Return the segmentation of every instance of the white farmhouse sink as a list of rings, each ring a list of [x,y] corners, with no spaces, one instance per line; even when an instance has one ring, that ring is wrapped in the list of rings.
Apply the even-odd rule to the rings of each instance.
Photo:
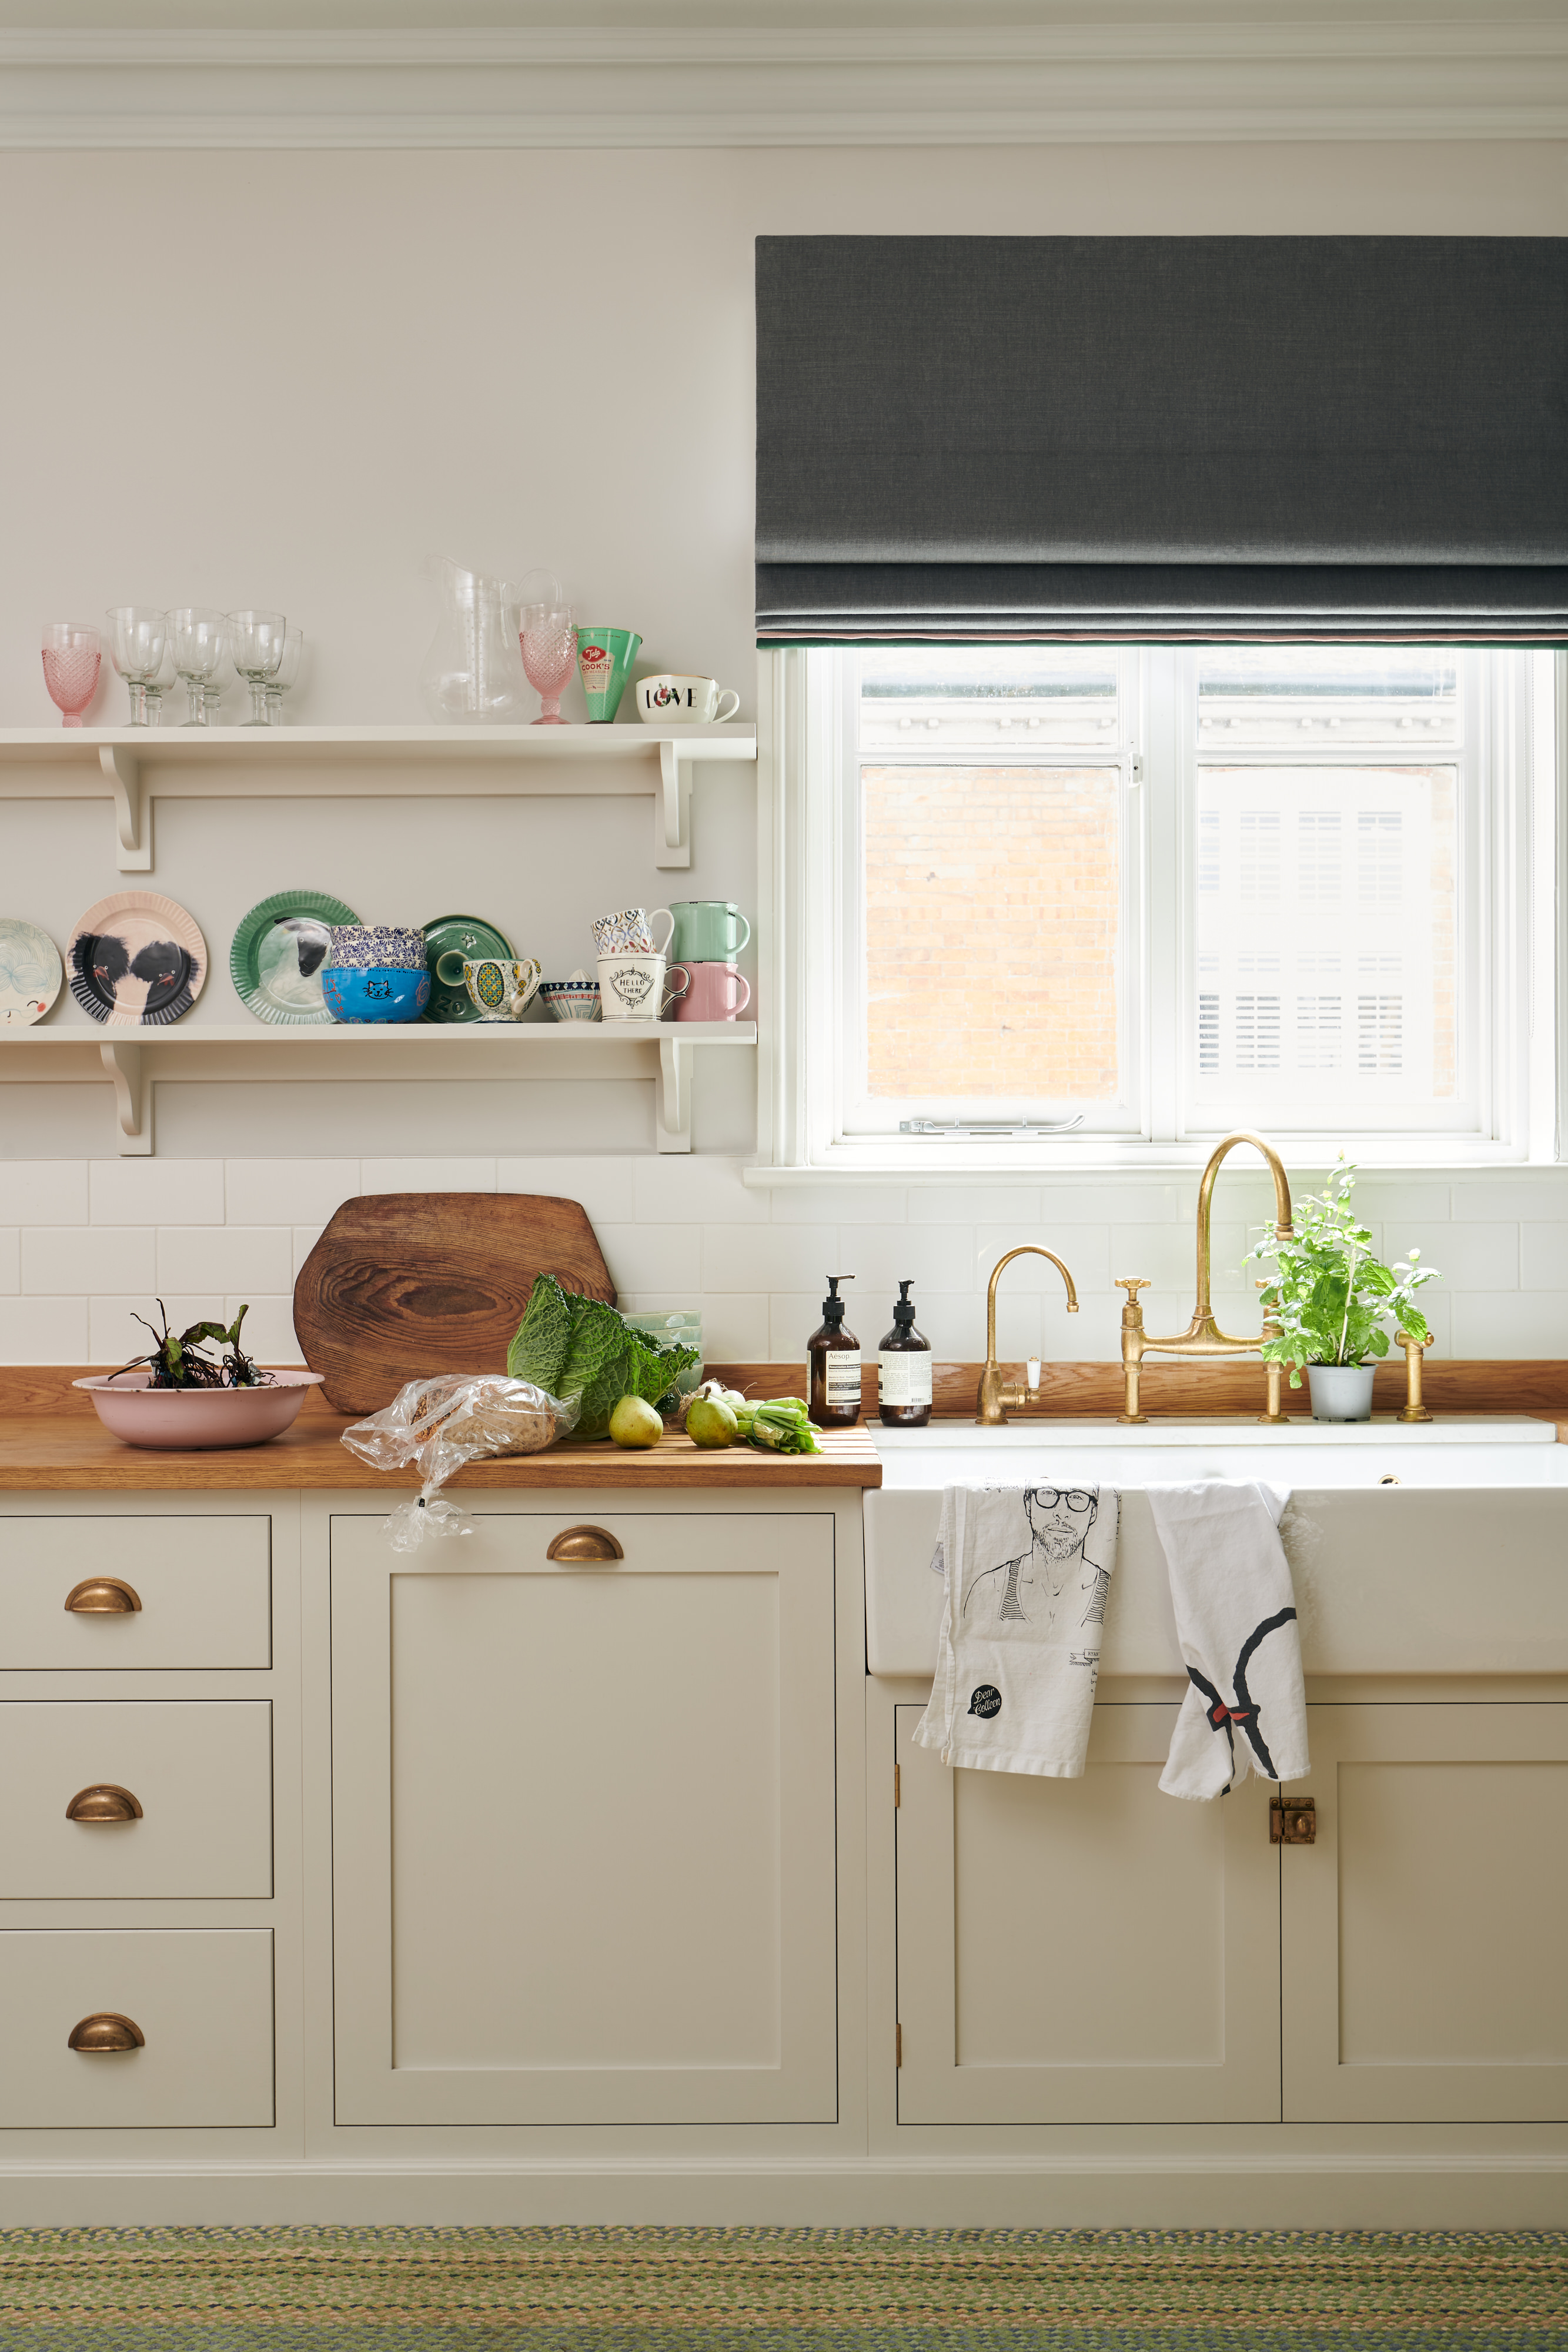
[[[1568,1447],[1556,1444],[1555,1423],[1542,1418],[1444,1419],[1411,1425],[1387,1415],[1365,1423],[1320,1424],[1305,1419],[1271,1428],[1254,1419],[1161,1419],[1135,1428],[1109,1420],[1018,1420],[996,1430],[947,1421],[919,1430],[892,1430],[870,1420],[867,1430],[883,1461],[884,1487],[977,1483],[1024,1484],[1060,1477],[1123,1486],[1217,1478],[1259,1480],[1281,1486],[1338,1488],[1378,1486],[1391,1476],[1408,1486],[1568,1486]]]
[[[1253,1479],[1291,1491],[1281,1528],[1295,1582],[1306,1670],[1312,1675],[1555,1675],[1568,1672],[1568,1446],[1556,1444],[1553,1423],[1524,1419],[1267,1427],[1251,1421],[1164,1421],[1132,1429],[1109,1421],[1017,1422],[997,1431],[953,1422],[910,1433],[868,1426],[883,1465],[883,1487],[865,1496],[868,1671],[876,1675],[930,1677],[935,1658],[942,1586],[929,1568],[944,1485],[1067,1483],[1115,1486],[1123,1495],[1118,1564],[1107,1606],[1103,1675],[1184,1676],[1164,1564],[1143,1486],[1207,1478]]]

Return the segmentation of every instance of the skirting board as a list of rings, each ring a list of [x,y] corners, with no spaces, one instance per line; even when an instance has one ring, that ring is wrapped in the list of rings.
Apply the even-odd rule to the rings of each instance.
[[[768,2168],[728,2163],[719,2171],[655,2165],[635,2169],[567,2165],[527,2170],[494,2166],[346,2168],[321,2166],[0,2169],[0,2226],[29,2228],[220,2224],[679,2225],[1241,2228],[1554,2228],[1568,2225],[1568,2158],[1265,2159],[1230,2157],[1168,2161],[1065,2158],[1054,2164],[864,2164]]]

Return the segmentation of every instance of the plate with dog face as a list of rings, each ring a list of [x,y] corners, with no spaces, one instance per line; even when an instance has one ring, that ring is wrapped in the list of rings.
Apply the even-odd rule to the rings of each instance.
[[[112,893],[85,911],[73,927],[68,958],[71,993],[94,1020],[105,1025],[168,1025],[188,1012],[204,984],[208,965],[206,944],[198,925],[186,909],[163,896],[143,891]]]
[[[0,1030],[27,1026],[38,1021],[52,1006],[62,984],[63,968],[59,953],[52,940],[39,928],[21,919],[0,917]]]
[[[342,900],[324,892],[300,889],[281,891],[257,904],[240,920],[230,948],[230,971],[236,992],[254,1017],[272,1024],[326,1025],[333,1022],[322,992],[321,972],[329,945],[330,926],[359,924],[361,917]]]

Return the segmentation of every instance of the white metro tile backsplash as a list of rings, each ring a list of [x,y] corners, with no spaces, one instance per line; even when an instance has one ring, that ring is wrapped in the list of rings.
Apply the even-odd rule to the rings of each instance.
[[[630,1309],[700,1306],[710,1360],[801,1361],[831,1273],[849,1274],[848,1320],[869,1352],[889,1325],[898,1280],[912,1277],[919,1323],[944,1359],[972,1360],[984,1353],[986,1283],[998,1256],[1022,1242],[1051,1247],[1073,1271],[1082,1311],[1070,1317],[1056,1270],[1028,1257],[1007,1268],[998,1293],[998,1346],[1010,1362],[1030,1353],[1113,1361],[1118,1354],[1119,1274],[1153,1278],[1144,1300],[1151,1328],[1180,1330],[1191,1314],[1196,1176],[825,1185],[807,1190],[747,1187],[737,1157],[626,1153],[467,1157],[0,1161],[0,1360],[117,1363],[141,1346],[132,1310],[151,1315],[160,1288],[176,1324],[250,1307],[246,1338],[267,1360],[298,1361],[291,1319],[292,1284],[322,1227],[341,1201],[364,1192],[447,1190],[549,1193],[580,1201],[593,1223],[620,1295]],[[1359,1187],[1356,1202],[1385,1247],[1401,1254],[1416,1244],[1448,1279],[1425,1294],[1439,1351],[1472,1357],[1568,1357],[1568,1172],[1537,1169],[1448,1178],[1380,1173]],[[1227,1328],[1255,1328],[1251,1274],[1242,1256],[1271,1204],[1268,1184],[1223,1179],[1214,1232],[1217,1310]],[[1298,1193],[1322,1181],[1312,1171],[1296,1180]]]

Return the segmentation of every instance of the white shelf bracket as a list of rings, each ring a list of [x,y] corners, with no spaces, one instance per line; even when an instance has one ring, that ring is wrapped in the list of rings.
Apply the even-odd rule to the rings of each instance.
[[[138,1044],[103,1044],[99,1048],[104,1071],[113,1085],[118,1150],[122,1157],[152,1154],[152,1087],[143,1069],[142,1048]]]
[[[120,745],[99,745],[99,750],[100,767],[114,794],[119,871],[143,872],[152,869],[151,826],[151,804],[144,795],[140,761],[134,752]]]
[[[660,743],[660,782],[654,796],[654,866],[664,869],[689,869],[691,865],[690,810],[692,787],[692,763],[679,759],[679,746],[668,741]]]
[[[677,1039],[665,1037],[659,1040],[660,1074],[655,1108],[656,1150],[661,1153],[691,1152],[691,1099],[693,1048]]]

